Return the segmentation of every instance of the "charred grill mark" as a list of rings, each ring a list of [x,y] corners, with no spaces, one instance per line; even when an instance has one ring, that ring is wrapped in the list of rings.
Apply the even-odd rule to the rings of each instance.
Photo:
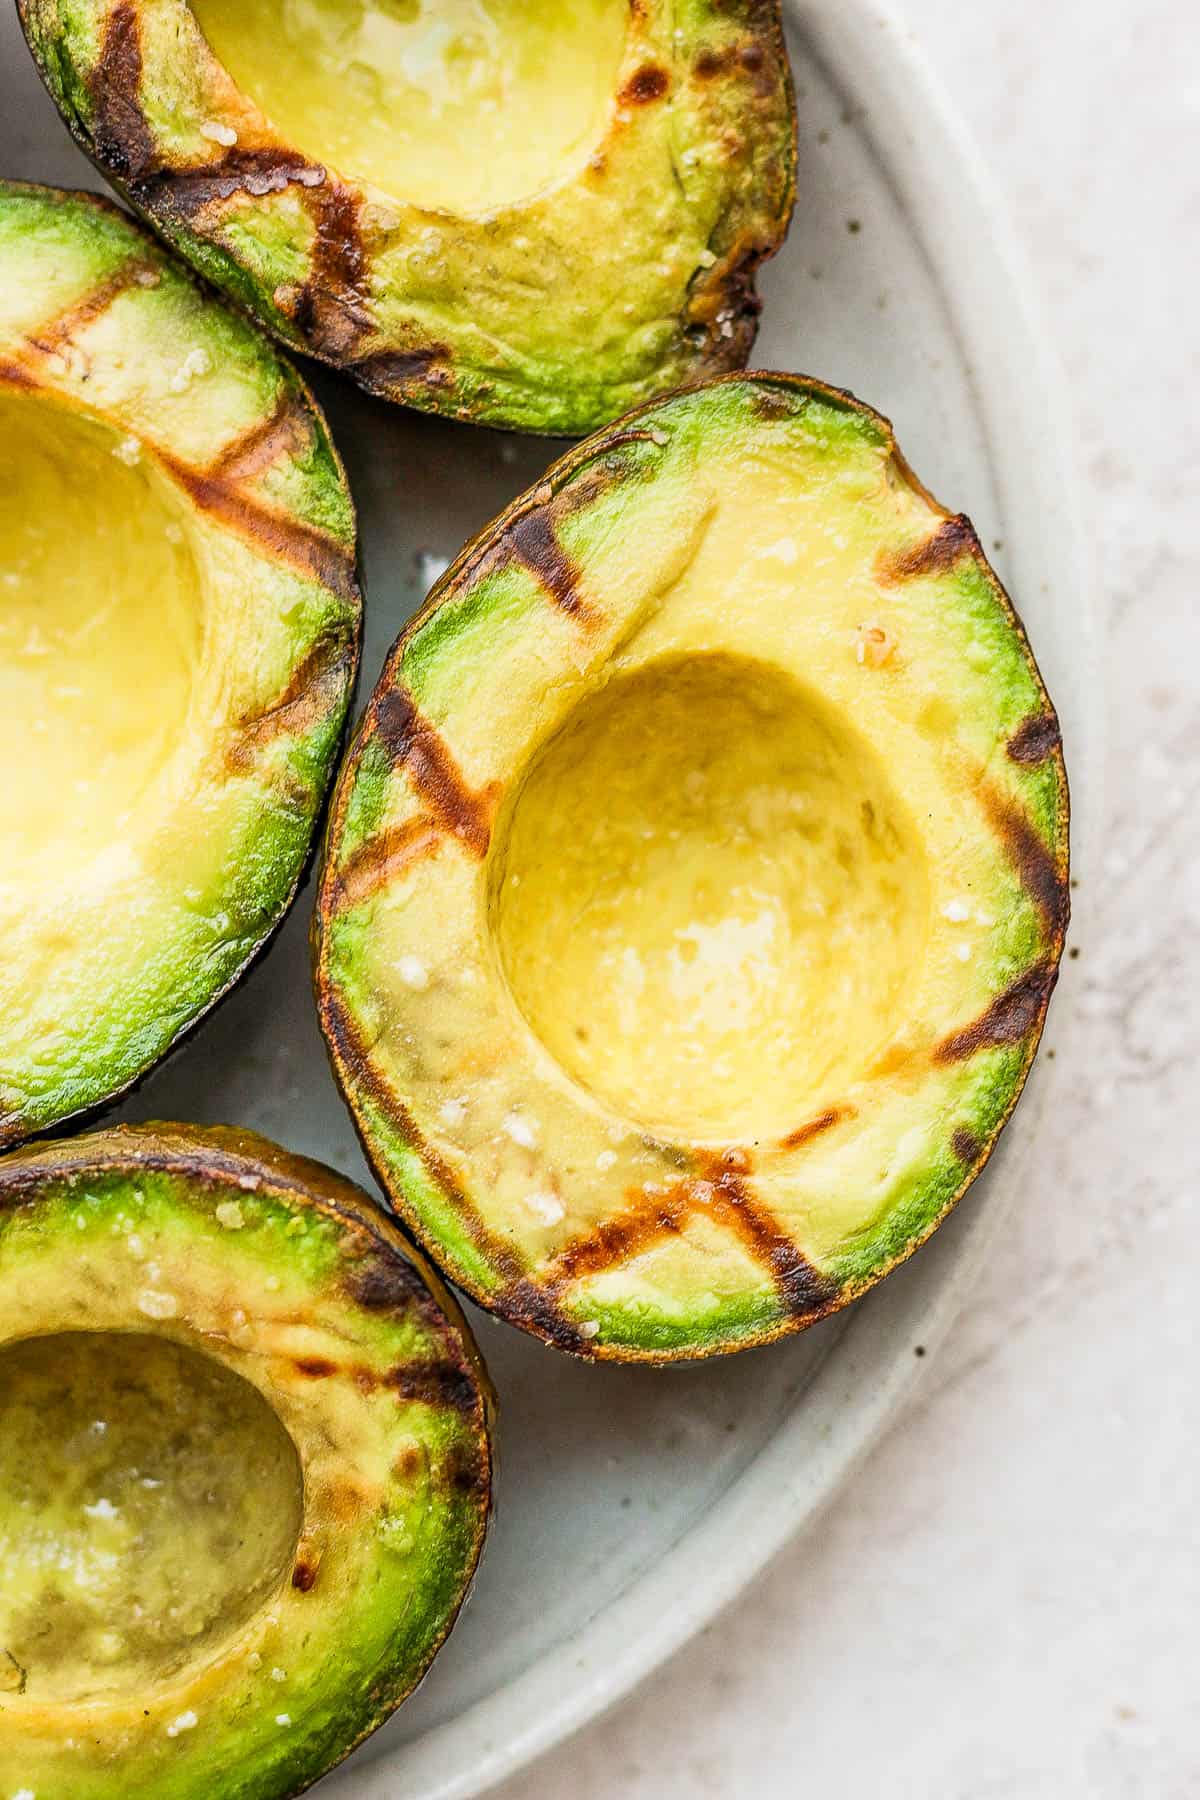
[[[300,292],[292,315],[296,325],[308,342],[322,354],[338,361],[348,360],[372,325],[366,297],[367,269],[360,222],[361,199],[353,190],[330,178],[312,193],[310,208],[314,216],[315,232],[309,275]]]
[[[485,1493],[489,1485],[484,1459],[478,1446],[460,1440],[450,1446],[439,1470],[441,1482],[457,1495],[467,1496]]]
[[[353,908],[389,886],[417,862],[437,855],[444,840],[437,828],[426,817],[418,816],[369,840],[355,851],[337,875],[339,903]]]
[[[553,1291],[625,1263],[664,1237],[681,1232],[693,1205],[687,1184],[681,1183],[664,1195],[647,1195],[641,1190],[633,1190],[630,1205],[623,1211],[599,1223],[594,1231],[571,1241],[560,1251],[543,1275]]]
[[[619,101],[625,104],[641,105],[648,104],[663,97],[669,89],[670,79],[667,70],[655,64],[643,64],[627,81],[618,96]]]
[[[574,1323],[560,1310],[555,1298],[530,1278],[523,1276],[509,1283],[502,1296],[502,1308],[504,1316],[538,1333],[545,1341],[566,1352],[581,1353],[586,1350],[587,1341]]]
[[[346,1284],[348,1290],[359,1305],[373,1312],[389,1311],[401,1315],[409,1313],[415,1305],[424,1303],[427,1289],[414,1268],[398,1257],[373,1257],[360,1266]]]
[[[302,575],[314,579],[346,601],[359,598],[352,551],[319,528],[292,517],[230,485],[222,475],[193,467],[157,445],[153,449],[162,467],[186,493],[197,508],[216,519],[257,550]]]
[[[978,1157],[982,1148],[980,1141],[974,1132],[964,1127],[957,1127],[952,1135],[952,1147],[957,1158],[968,1167],[974,1164]]]
[[[298,1373],[308,1379],[323,1379],[338,1373],[338,1365],[328,1359],[314,1356],[294,1359],[294,1366]]]
[[[571,1284],[623,1265],[665,1238],[681,1234],[693,1216],[711,1216],[738,1238],[770,1273],[785,1308],[797,1318],[818,1312],[836,1296],[839,1288],[808,1261],[792,1239],[748,1186],[749,1160],[744,1151],[735,1148],[722,1154],[702,1154],[695,1160],[698,1174],[674,1184],[666,1193],[647,1194],[644,1190],[634,1190],[624,1211],[599,1223],[592,1232],[566,1245],[543,1271],[542,1279],[556,1295]]]
[[[337,691],[345,685],[355,657],[353,637],[346,631],[330,631],[317,639],[294,670],[283,692],[266,711],[240,722],[235,728],[236,736],[226,753],[226,766],[236,773],[244,773],[253,768],[257,752],[265,745],[284,735],[300,736],[326,715]]]
[[[116,299],[135,285],[144,281],[156,285],[160,277],[158,267],[147,256],[135,256],[111,273],[80,298],[27,336],[24,349],[13,359],[0,361],[0,379],[10,385],[33,389],[39,386],[39,366],[47,361],[68,351],[75,336],[104,314]]]
[[[317,1577],[317,1567],[315,1563],[302,1558],[298,1558],[293,1568],[291,1584],[294,1589],[304,1593],[310,1592],[316,1583]]]
[[[115,300],[143,278],[152,278],[156,284],[160,273],[146,256],[138,256],[129,260],[99,283],[78,301],[28,336],[28,345],[44,359],[63,352],[78,333],[104,314]]]
[[[238,146],[202,164],[158,170],[130,184],[131,197],[140,208],[186,223],[213,202],[228,200],[240,192],[259,199],[293,185],[318,190],[326,181],[326,171],[293,151],[280,147],[245,148]]]
[[[877,574],[884,582],[895,583],[947,572],[967,553],[982,553],[978,538],[969,519],[961,514],[943,519],[932,534],[920,543],[899,551],[881,552],[877,560]]]
[[[251,480],[263,474],[285,456],[291,457],[305,450],[313,439],[313,420],[299,395],[284,388],[281,392],[275,410],[232,441],[208,464],[207,474],[233,484]]]
[[[1018,764],[1034,766],[1044,762],[1061,744],[1061,733],[1058,720],[1053,713],[1039,713],[1028,716],[1009,739],[1006,747],[1009,758]]]
[[[563,546],[545,509],[538,508],[523,515],[512,524],[505,535],[516,557],[533,575],[561,610],[586,624],[594,619],[594,612],[581,593],[579,568]]]
[[[93,108],[93,137],[98,157],[119,177],[136,181],[153,162],[154,140],[141,105],[142,55],[140,23],[137,5],[131,0],[120,0],[109,13],[100,52],[89,82]]]
[[[419,1158],[431,1180],[453,1201],[456,1216],[480,1254],[505,1284],[521,1284],[526,1270],[510,1245],[492,1233],[460,1185],[450,1167],[419,1132],[409,1111],[376,1067],[370,1051],[339,997],[326,988],[320,996],[322,1024],[352,1099],[362,1093],[402,1135]],[[404,1266],[398,1262],[381,1271],[381,1265],[371,1264],[347,1283],[348,1289],[362,1304],[382,1307],[404,1303],[388,1296],[395,1293],[393,1267],[398,1271]],[[428,1296],[422,1283],[419,1296],[423,1305]],[[413,1272],[414,1289],[419,1281]]]
[[[32,372],[18,362],[0,358],[0,383],[13,387],[36,389],[39,384]]]
[[[435,821],[480,859],[487,853],[498,792],[493,784],[478,793],[467,785],[446,741],[421,715],[406,688],[397,686],[381,697],[375,711],[375,731],[394,764],[405,766],[410,782]]]
[[[737,1162],[731,1162],[728,1151],[723,1157],[709,1156],[700,1163],[706,1183],[714,1192],[710,1208],[772,1275],[783,1306],[796,1318],[817,1313],[838,1295],[839,1286],[810,1263],[785,1229],[748,1186]]]
[[[800,1148],[844,1120],[855,1117],[855,1108],[847,1106],[838,1106],[826,1110],[789,1134],[781,1140],[781,1148],[791,1150]]]
[[[985,1049],[1018,1044],[1040,1024],[1057,978],[1057,962],[1050,960],[1038,963],[992,1001],[984,1013],[962,1029],[941,1040],[933,1050],[933,1062],[943,1065],[966,1059]]]
[[[369,391],[385,396],[401,394],[414,383],[422,387],[450,385],[451,375],[445,366],[451,359],[451,348],[443,343],[434,343],[403,350],[382,351],[357,358],[352,365],[353,374]]]
[[[399,1399],[466,1414],[472,1413],[480,1402],[477,1385],[467,1371],[450,1362],[414,1361],[394,1368],[384,1379],[384,1383]]]
[[[1024,886],[1041,915],[1047,931],[1057,940],[1065,933],[1070,911],[1069,885],[1066,873],[1027,815],[1010,796],[984,783],[980,789],[981,802]]]

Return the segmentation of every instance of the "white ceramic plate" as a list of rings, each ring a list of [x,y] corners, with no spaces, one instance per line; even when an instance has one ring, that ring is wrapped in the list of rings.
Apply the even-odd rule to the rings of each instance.
[[[323,1791],[332,1800],[457,1800],[479,1794],[616,1699],[710,1618],[832,1493],[893,1412],[958,1305],[1034,1141],[1049,1067],[1042,1065],[989,1170],[933,1242],[852,1312],[792,1342],[716,1364],[669,1373],[579,1366],[478,1315],[479,1335],[502,1397],[502,1472],[497,1520],[473,1600],[419,1694]],[[960,126],[901,27],[869,0],[802,0],[789,11],[801,120],[800,196],[791,241],[767,273],[758,366],[801,370],[849,387],[892,417],[912,465],[945,503],[971,513],[1023,615],[1062,718],[1073,785],[1077,868],[1097,806],[1097,631],[1054,368],[1044,353],[1002,225]],[[329,411],[361,511],[368,594],[365,693],[387,647],[447,557],[546,465],[556,447],[391,411],[320,372],[314,381]],[[305,894],[266,961],[219,1012],[123,1109],[124,1116],[244,1122],[370,1182],[326,1068],[310,1002],[305,938],[311,894]],[[99,186],[40,90],[8,5],[0,16],[0,173],[57,184]]]

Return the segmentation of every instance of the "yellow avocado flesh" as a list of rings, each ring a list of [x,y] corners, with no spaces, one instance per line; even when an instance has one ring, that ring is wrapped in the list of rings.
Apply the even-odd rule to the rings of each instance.
[[[691,660],[658,660],[597,690],[540,751],[524,780],[494,864],[496,928],[509,984],[531,1027],[566,1071],[615,1110],[666,1137],[754,1140],[803,1115],[814,1095],[853,1080],[894,1029],[923,950],[927,887],[920,841],[877,756],[846,722],[780,670],[731,653]]]
[[[0,613],[0,760],[20,777],[0,783],[0,841],[4,846],[4,880],[60,879],[130,832],[136,836],[144,796],[166,767],[185,724],[204,632],[200,586],[173,496],[139,458],[136,443],[61,407],[18,392],[0,397]]]
[[[192,0],[191,10],[216,57],[277,131],[308,156],[413,205],[465,215],[486,212],[532,195],[581,165],[601,136],[617,82],[630,14],[625,0],[281,0]]]
[[[213,1652],[263,1605],[290,1566],[302,1522],[301,1471],[295,1446],[265,1399],[246,1381],[208,1357],[162,1337],[131,1333],[65,1333],[9,1344],[0,1357],[0,1691],[20,1691],[32,1701],[69,1701],[97,1695],[132,1695]]]

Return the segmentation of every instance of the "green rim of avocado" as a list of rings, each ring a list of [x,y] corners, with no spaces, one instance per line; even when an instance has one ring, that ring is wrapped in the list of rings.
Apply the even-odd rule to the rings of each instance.
[[[391,1204],[451,1278],[497,1315],[577,1354],[628,1361],[691,1358],[762,1343],[806,1326],[865,1291],[928,1236],[983,1167],[1026,1081],[1057,974],[1068,913],[1068,794],[1057,720],[1020,624],[967,519],[940,508],[907,467],[885,420],[846,394],[799,376],[730,376],[633,414],[572,452],[463,551],[394,648],[344,763],[331,811],[314,925],[316,997],[335,1072]]]
[[[387,1718],[419,1681],[452,1626],[480,1557],[490,1505],[492,1397],[460,1308],[374,1203],[337,1174],[246,1132],[149,1123],[27,1148],[0,1159],[0,1779],[4,1791],[100,1800],[142,1792],[163,1800],[288,1800],[319,1778]]]
[[[108,1102],[149,1069],[233,984],[283,917],[303,872],[340,742],[357,665],[361,624],[354,513],[340,462],[309,391],[259,332],[205,292],[128,216],[94,196],[0,182],[0,435],[7,452],[0,489],[0,532],[6,583],[0,618],[0,750],[22,776],[0,795],[0,924],[6,947],[0,978],[0,1148]]]
[[[756,331],[755,269],[784,239],[795,186],[795,104],[777,0],[488,0],[442,20],[398,0],[323,0],[286,10],[253,0],[18,0],[26,36],[50,93],[76,139],[123,195],[189,262],[285,343],[345,370],[371,392],[433,413],[536,433],[578,435],[669,389],[745,364]]]

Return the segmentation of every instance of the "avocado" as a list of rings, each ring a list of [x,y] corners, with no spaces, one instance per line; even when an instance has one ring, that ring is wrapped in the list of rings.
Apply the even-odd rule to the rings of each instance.
[[[1029,1072],[1058,968],[1068,910],[1068,799],[1058,724],[1022,629],[966,518],[940,508],[906,465],[886,421],[848,395],[797,376],[729,377],[640,410],[578,447],[466,548],[393,649],[343,765],[332,805],[315,918],[315,990],[335,1072],[391,1204],[451,1278],[497,1315],[577,1354],[628,1361],[688,1358],[765,1342],[807,1325],[862,1293],[929,1235],[985,1163]]]
[[[77,140],[124,196],[199,270],[286,343],[345,370],[372,393],[435,413],[532,432],[577,435],[683,382],[744,365],[756,331],[755,268],[778,248],[788,226],[794,191],[794,100],[776,0],[515,0],[288,0],[18,0],[26,36],[49,90]]]
[[[480,1555],[489,1512],[491,1396],[460,1309],[365,1194],[331,1171],[244,1131],[143,1124],[28,1148],[0,1159],[0,1791],[42,1799],[287,1800],[321,1776],[389,1715],[419,1681],[454,1622]]]
[[[0,182],[0,759],[19,779],[0,782],[0,1148],[107,1101],[141,1075],[232,985],[283,916],[301,878],[337,750],[357,665],[361,611],[351,499],[322,417],[298,377],[252,327],[206,294],[127,216],[96,197]]]

